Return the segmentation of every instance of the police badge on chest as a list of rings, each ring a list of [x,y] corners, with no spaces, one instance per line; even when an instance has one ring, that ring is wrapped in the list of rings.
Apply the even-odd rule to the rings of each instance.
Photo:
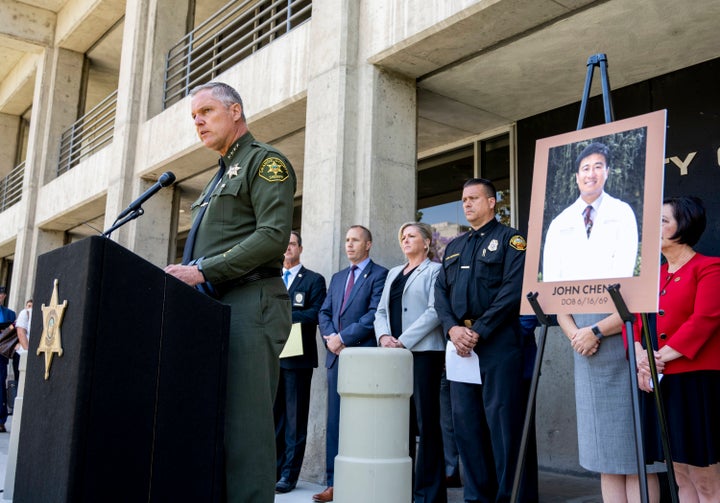
[[[292,306],[295,307],[304,307],[305,299],[305,292],[295,292],[293,296],[293,302]]]

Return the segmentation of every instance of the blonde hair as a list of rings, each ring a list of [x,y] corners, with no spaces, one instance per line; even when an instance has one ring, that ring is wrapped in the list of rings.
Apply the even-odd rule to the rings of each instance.
[[[413,227],[417,228],[423,239],[427,241],[427,245],[428,257],[432,259],[432,253],[430,250],[432,242],[433,236],[433,231],[432,227],[428,224],[423,222],[419,222],[411,221],[402,224],[398,232],[398,240],[401,245],[402,243],[402,238],[404,231],[407,227]]]

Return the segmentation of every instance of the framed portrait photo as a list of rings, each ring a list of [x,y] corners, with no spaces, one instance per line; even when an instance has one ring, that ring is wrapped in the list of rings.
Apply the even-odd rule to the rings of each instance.
[[[523,283],[524,294],[537,293],[537,300],[545,314],[606,313],[616,311],[606,287],[619,283],[622,296],[631,312],[656,312],[658,303],[657,291],[660,261],[660,216],[663,193],[666,110],[656,112],[538,140],[536,147],[528,231],[528,244]],[[521,314],[533,314],[527,296],[522,295]]]

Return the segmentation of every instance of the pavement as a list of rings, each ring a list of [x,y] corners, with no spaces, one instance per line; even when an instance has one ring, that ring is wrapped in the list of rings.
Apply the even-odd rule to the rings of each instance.
[[[602,503],[599,478],[569,475],[541,471],[539,475],[539,483],[540,503]],[[276,495],[274,503],[312,503],[312,495],[324,490],[325,486],[306,481],[300,480],[296,488],[289,493]],[[448,489],[448,503],[460,503],[464,501],[462,488]]]
[[[599,478],[568,475],[541,471],[539,477],[540,503],[602,503]],[[310,503],[313,495],[324,490],[326,486],[306,481],[300,480],[296,488],[289,493],[276,495],[274,503]],[[9,433],[12,429],[12,414],[8,419],[6,426],[8,433],[0,433],[0,502],[11,501],[3,498],[3,491],[10,435]],[[463,503],[463,498],[462,488],[448,489],[448,503]]]
[[[7,462],[8,451],[10,436],[10,432],[12,429],[12,415],[8,416],[5,426],[8,432],[6,433],[0,433],[0,502],[7,501],[3,499],[5,475]]]

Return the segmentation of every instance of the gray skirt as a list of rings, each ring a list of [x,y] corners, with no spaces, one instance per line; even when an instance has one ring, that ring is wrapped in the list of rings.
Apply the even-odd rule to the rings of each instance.
[[[593,356],[582,356],[574,352],[574,366],[579,462],[582,467],[591,471],[612,474],[637,474],[636,453],[629,368],[622,336],[618,334],[603,338],[598,351]],[[607,315],[575,315],[577,327],[588,326]],[[647,472],[663,471],[664,464],[648,465]]]

